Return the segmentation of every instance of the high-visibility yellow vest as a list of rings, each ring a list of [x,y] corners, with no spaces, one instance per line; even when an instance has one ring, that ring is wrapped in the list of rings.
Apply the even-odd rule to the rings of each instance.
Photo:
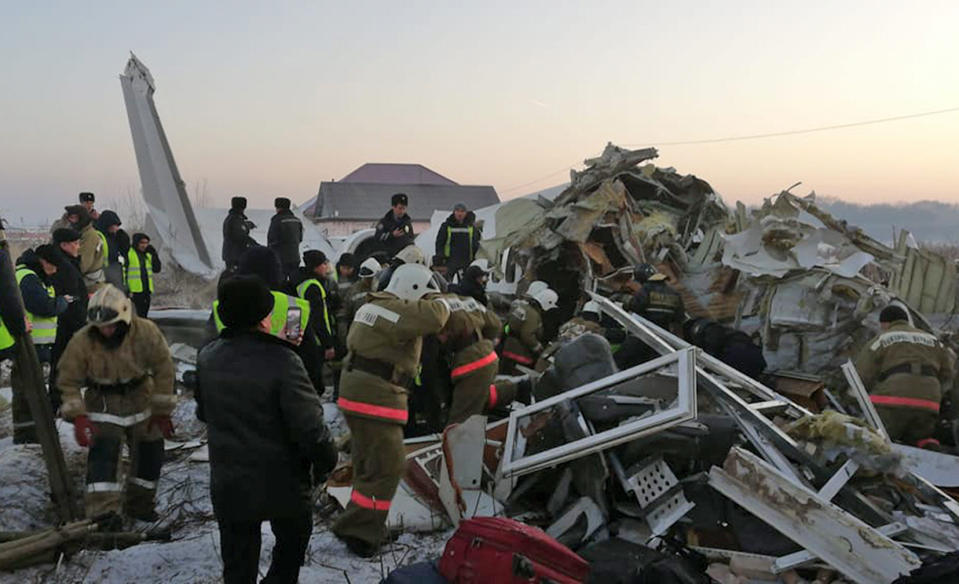
[[[26,314],[28,319],[32,324],[31,336],[34,343],[38,345],[45,344],[52,344],[55,342],[57,327],[57,317],[41,317],[27,311]],[[23,278],[30,274],[39,277],[33,270],[21,265],[17,266],[15,274],[18,287]],[[45,286],[47,293],[50,298],[55,298],[55,291],[52,285]]]
[[[97,234],[101,241],[103,252],[103,263],[102,267],[106,268],[109,263],[109,248],[108,241],[104,233],[94,228],[94,232]]]
[[[142,270],[145,269],[148,277],[148,292],[154,293],[153,269],[152,254],[148,253],[143,254],[146,258],[143,266],[141,266],[139,255],[132,246],[128,252],[128,260],[126,268],[126,280],[128,288],[131,293],[140,293],[144,291],[142,280]]]
[[[270,291],[274,298],[274,305],[271,315],[271,328],[270,333],[278,336],[282,333],[286,323],[287,312],[291,306],[299,307],[301,311],[300,324],[301,330],[305,330],[309,321],[310,311],[309,303],[296,297],[287,295],[281,292]],[[213,304],[213,316],[217,332],[221,332],[225,327],[218,313],[219,300],[215,300]]]
[[[305,295],[309,288],[314,285],[319,287],[321,294],[323,309],[323,318],[325,328],[330,335],[333,336],[333,326],[327,301],[327,293],[325,287],[317,279],[313,278],[304,281],[296,287],[298,296],[302,299],[305,299]]]
[[[451,254],[451,243],[452,233],[457,232],[465,232],[468,234],[469,256],[471,261],[473,258],[473,248],[472,244],[474,232],[474,226],[469,226],[465,228],[454,228],[447,225],[447,236],[444,248],[444,254],[446,258],[449,258]]]
[[[15,342],[14,338],[3,321],[2,317],[0,317],[0,350],[4,350],[9,348],[13,346]]]

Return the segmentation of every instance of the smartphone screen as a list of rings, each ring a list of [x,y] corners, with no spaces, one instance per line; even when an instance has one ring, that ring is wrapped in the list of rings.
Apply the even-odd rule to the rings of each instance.
[[[290,340],[295,340],[299,338],[302,332],[301,325],[302,310],[298,307],[289,307],[287,311],[286,325],[284,329],[286,338]]]

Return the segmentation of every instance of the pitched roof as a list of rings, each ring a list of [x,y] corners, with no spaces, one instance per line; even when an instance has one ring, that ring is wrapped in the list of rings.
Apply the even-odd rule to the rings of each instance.
[[[404,185],[423,184],[455,186],[457,183],[420,164],[382,163],[366,163],[342,178],[339,182],[358,183],[366,183]]]
[[[365,220],[374,221],[382,217],[390,207],[390,199],[393,194],[400,192],[406,193],[409,198],[408,213],[413,220],[429,221],[434,210],[451,210],[456,202],[463,202],[472,210],[501,202],[496,192],[491,186],[441,185],[431,184],[391,184],[344,182],[321,182],[318,195],[299,207],[305,215],[319,219]]]

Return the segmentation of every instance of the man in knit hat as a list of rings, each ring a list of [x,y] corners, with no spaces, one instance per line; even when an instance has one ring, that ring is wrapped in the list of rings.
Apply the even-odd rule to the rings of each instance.
[[[231,207],[223,224],[223,244],[221,257],[225,263],[227,272],[235,272],[241,257],[248,248],[256,246],[257,242],[249,235],[251,229],[256,226],[244,215],[247,204],[247,198],[238,196],[231,199]]]
[[[290,279],[296,272],[300,262],[300,244],[303,238],[303,227],[301,221],[292,213],[290,199],[283,197],[277,197],[274,202],[276,213],[270,221],[267,246],[279,256],[286,279]]]
[[[226,326],[218,338],[204,347],[198,355],[196,396],[198,418],[207,424],[211,466],[210,490],[214,513],[219,529],[224,582],[256,582],[258,574],[262,521],[269,521],[276,540],[265,582],[296,582],[312,530],[310,485],[322,483],[337,463],[337,453],[324,422],[322,407],[301,361],[290,344],[270,333],[275,297],[261,279],[255,276],[236,276],[223,282],[218,291],[219,314]]]
[[[337,344],[335,316],[330,306],[330,292],[327,277],[329,269],[329,263],[324,253],[317,250],[307,250],[303,255],[304,267],[300,269],[297,278],[296,288],[297,296],[309,302],[311,309],[311,328],[314,332],[325,362],[332,361],[335,357]]]

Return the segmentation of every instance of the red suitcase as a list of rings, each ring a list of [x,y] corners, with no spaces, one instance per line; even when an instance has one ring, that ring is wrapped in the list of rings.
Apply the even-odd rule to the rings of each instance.
[[[521,583],[538,584],[554,583],[559,584],[577,584],[586,582],[589,570],[589,563],[539,529],[508,518],[492,517],[480,517],[463,521],[447,543],[439,565],[440,574],[454,584],[517,584]]]

